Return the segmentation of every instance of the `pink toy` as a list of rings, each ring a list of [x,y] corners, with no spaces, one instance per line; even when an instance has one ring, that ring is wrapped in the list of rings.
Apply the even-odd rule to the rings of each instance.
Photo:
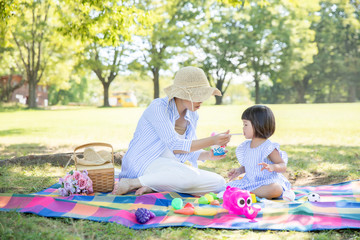
[[[223,208],[228,209],[230,214],[245,215],[245,216],[253,221],[256,216],[261,209],[261,207],[257,205],[252,206],[252,198],[250,192],[236,188],[228,186],[225,191],[223,197]]]

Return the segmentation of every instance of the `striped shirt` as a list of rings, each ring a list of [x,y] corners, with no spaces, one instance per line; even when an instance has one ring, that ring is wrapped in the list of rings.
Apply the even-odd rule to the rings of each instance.
[[[290,189],[291,185],[289,181],[280,173],[275,172],[270,172],[266,170],[261,171],[262,166],[257,164],[264,162],[270,164],[274,163],[268,159],[269,154],[276,149],[278,150],[281,157],[287,166],[288,158],[286,152],[280,150],[280,147],[278,143],[273,143],[268,139],[259,146],[255,148],[250,148],[251,140],[247,140],[238,146],[236,150],[236,155],[238,160],[241,165],[245,167],[245,175],[243,179],[230,182],[227,185],[234,187],[240,188],[245,190],[252,191],[262,186],[267,185],[273,183],[278,183],[282,186],[284,190]]]
[[[180,138],[175,129],[175,122],[180,116],[173,98],[169,103],[168,101],[168,97],[156,99],[146,108],[139,121],[133,137],[130,143],[127,151],[122,160],[122,164],[120,178],[136,178],[143,175],[146,168],[168,148],[170,151],[179,150],[189,152],[182,154],[175,154],[176,158],[183,163],[188,160],[195,167],[197,167],[197,161],[201,152],[201,150],[189,153],[191,147],[192,141],[196,139],[196,129],[198,117],[198,112],[187,111],[184,117],[188,123],[185,135],[185,139]]]

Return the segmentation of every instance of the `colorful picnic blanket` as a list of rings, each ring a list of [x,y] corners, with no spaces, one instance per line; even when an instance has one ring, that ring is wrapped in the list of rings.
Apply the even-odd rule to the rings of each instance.
[[[175,214],[170,202],[175,198],[182,198],[184,203],[190,202],[195,203],[197,198],[190,195],[167,192],[153,193],[140,196],[129,195],[119,196],[102,193],[97,193],[90,196],[77,195],[66,197],[59,196],[57,188],[61,185],[56,184],[40,192],[32,194],[0,194],[0,211],[16,211],[26,213],[31,213],[47,217],[65,217],[104,222],[115,222],[133,229],[157,228],[175,226],[202,228],[243,229],[274,230],[285,230],[306,231],[332,229],[360,228],[360,179],[331,185],[300,187],[293,187],[297,199],[293,202],[286,202],[282,200],[271,200],[260,199],[258,203],[262,208],[255,220],[251,221],[244,216],[225,213],[221,206],[203,205],[195,205],[205,209],[209,209],[217,213],[211,216]],[[149,209],[155,213],[156,217],[144,224],[140,224],[136,221],[135,214],[136,209],[141,207]],[[307,195],[310,191],[317,193],[321,196],[321,202],[307,202]]]

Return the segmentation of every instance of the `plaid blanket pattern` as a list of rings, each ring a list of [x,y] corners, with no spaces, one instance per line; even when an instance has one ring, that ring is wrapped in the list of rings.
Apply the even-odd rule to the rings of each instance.
[[[66,197],[59,196],[57,189],[60,184],[55,184],[49,188],[35,194],[0,194],[0,211],[16,211],[24,213],[31,213],[47,217],[64,217],[104,222],[115,222],[133,229],[157,228],[175,226],[202,228],[237,229],[282,230],[307,231],[331,229],[360,229],[360,179],[331,185],[297,187],[292,188],[296,195],[296,201],[288,203],[282,200],[271,200],[261,199],[258,203],[262,208],[254,222],[241,215],[235,215],[224,212],[222,206],[201,205],[194,205],[217,212],[214,216],[188,215],[175,214],[171,205],[172,198],[182,198],[185,203],[189,202],[194,203],[197,198],[190,195],[170,192],[153,193],[140,196],[128,195],[119,196],[103,193],[98,193],[87,196],[77,195]],[[156,216],[145,224],[137,223],[134,213],[140,207],[146,208],[154,212]],[[311,192],[318,193],[321,197],[321,202],[307,202],[307,194]]]

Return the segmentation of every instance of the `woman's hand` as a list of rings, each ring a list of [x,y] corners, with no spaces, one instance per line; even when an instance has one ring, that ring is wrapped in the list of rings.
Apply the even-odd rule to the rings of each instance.
[[[200,155],[198,159],[199,160],[207,160],[216,161],[222,159],[226,157],[226,153],[229,151],[225,150],[225,154],[223,155],[216,156],[214,155],[212,150],[210,151],[203,151]]]
[[[230,141],[231,135],[229,134],[230,130],[227,131],[213,136],[214,140],[214,145],[225,146],[226,146],[229,141]]]
[[[238,167],[240,168],[231,169],[228,173],[229,182],[230,181],[231,181],[236,178],[243,173],[245,172],[243,171],[242,167]]]

